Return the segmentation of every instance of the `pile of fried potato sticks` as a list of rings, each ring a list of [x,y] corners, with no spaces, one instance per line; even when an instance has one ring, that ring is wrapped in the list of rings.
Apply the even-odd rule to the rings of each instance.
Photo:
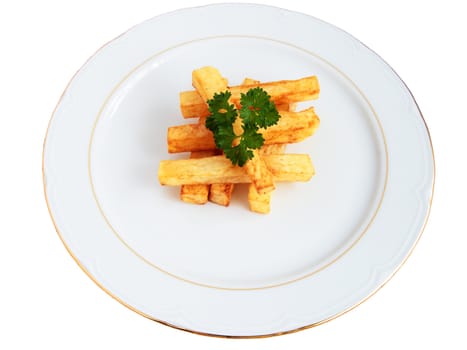
[[[310,157],[306,154],[286,154],[285,150],[287,143],[297,143],[314,134],[321,122],[312,107],[299,111],[295,111],[297,103],[317,99],[321,88],[315,75],[295,80],[286,80],[262,83],[249,78],[244,79],[242,85],[229,87],[228,82],[216,68],[207,66],[193,71],[192,78],[193,91],[180,92],[180,109],[184,118],[198,118],[197,123],[169,127],[167,135],[168,153],[191,152],[189,159],[165,160],[160,162],[158,176],[160,185],[181,186],[180,197],[182,201],[197,204],[204,204],[209,201],[225,206],[229,206],[235,184],[248,183],[248,202],[251,210],[258,213],[269,213],[270,209],[271,195],[275,188],[275,182],[288,181],[309,181],[315,172]],[[216,147],[212,133],[204,124],[209,114],[207,101],[213,98],[215,93],[230,91],[231,95],[229,102],[239,107],[240,97],[253,87],[260,87],[268,93],[281,116],[277,124],[260,131],[265,139],[264,144],[260,149],[253,150],[254,156],[242,167],[234,165]],[[241,119],[238,117],[233,127],[236,135],[242,134]]]

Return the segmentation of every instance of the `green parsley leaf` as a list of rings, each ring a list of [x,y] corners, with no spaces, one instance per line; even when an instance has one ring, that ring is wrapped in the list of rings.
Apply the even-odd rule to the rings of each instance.
[[[211,130],[214,136],[214,140],[217,148],[222,149],[230,148],[236,136],[233,129],[233,124],[237,117],[238,113],[234,105],[229,103],[228,101],[231,96],[230,91],[220,93],[216,93],[212,99],[208,101],[210,116],[206,120],[205,124],[208,129]]]
[[[241,143],[245,144],[246,147],[250,149],[257,149],[261,147],[264,143],[264,139],[262,134],[257,132],[255,129],[249,129],[245,128],[243,133],[241,137]]]
[[[277,123],[280,117],[275,105],[270,98],[266,91],[259,87],[250,89],[246,94],[241,94],[241,98],[240,103],[242,107],[240,111],[240,115],[245,125],[252,126],[254,125],[260,128],[266,128]]]
[[[215,94],[213,98],[207,101],[209,108],[210,115],[206,120],[205,124],[208,129],[212,131],[216,147],[223,150],[226,157],[235,165],[243,166],[248,160],[253,158],[254,155],[252,150],[260,148],[264,143],[264,137],[258,132],[259,128],[266,128],[277,123],[280,117],[274,104],[270,99],[270,96],[262,88],[258,87],[249,90],[246,94],[241,94],[241,108],[239,113],[233,104],[229,104],[229,99],[232,94],[228,91]],[[242,135],[235,135],[233,125],[239,114],[242,121],[243,132]],[[238,145],[233,146],[235,140],[239,139]]]
[[[248,160],[253,158],[253,154],[252,150],[247,148],[246,144],[242,142],[241,141],[238,145],[227,149],[224,149],[224,153],[227,158],[231,160],[234,165],[236,165],[243,166]]]

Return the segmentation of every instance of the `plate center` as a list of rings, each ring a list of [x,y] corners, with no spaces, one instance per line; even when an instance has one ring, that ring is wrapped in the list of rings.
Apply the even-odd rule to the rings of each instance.
[[[262,288],[290,282],[313,274],[328,266],[351,248],[366,231],[375,216],[382,197],[387,172],[384,139],[376,117],[365,99],[351,81],[330,64],[313,53],[276,41],[249,37],[219,37],[190,42],[154,55],[124,78],[109,97],[98,118],[91,145],[90,173],[97,203],[113,231],[136,255],[155,268],[191,282],[221,288]],[[300,143],[287,146],[287,153],[309,153],[317,173],[309,183],[280,183],[272,196],[270,215],[255,214],[248,210],[246,185],[236,186],[231,205],[226,208],[210,203],[200,206],[183,203],[179,199],[179,187],[161,187],[156,177],[160,160],[186,158],[188,154],[172,155],[167,152],[166,134],[169,126],[192,123],[197,120],[184,120],[179,110],[178,92],[191,89],[191,70],[207,65],[216,66],[232,85],[240,84],[245,77],[266,81],[293,79],[317,74],[321,88],[320,99],[311,102],[322,122],[315,135]]]

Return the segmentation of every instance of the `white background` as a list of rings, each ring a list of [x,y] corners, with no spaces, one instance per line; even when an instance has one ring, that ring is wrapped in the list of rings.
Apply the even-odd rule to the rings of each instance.
[[[3,1],[0,6],[0,273],[0,349],[7,349],[179,349],[280,349],[289,348],[342,349],[412,349],[431,348],[466,349],[467,342],[463,334],[467,309],[466,208],[467,189],[466,152],[467,47],[464,34],[467,30],[466,14],[460,1],[333,1],[257,1],[310,14],[346,30],[378,53],[396,70],[412,91],[430,129],[435,152],[437,175],[431,216],[422,238],[411,257],[390,282],[371,298],[350,312],[319,327],[288,335],[264,339],[234,340],[204,337],[169,328],[140,316],[121,305],[98,288],[79,268],[66,251],[55,232],[47,211],[43,194],[41,166],[42,143],[50,116],[64,88],[77,69],[100,47],[132,26],[146,19],[171,10],[208,3],[201,1],[87,1]]]

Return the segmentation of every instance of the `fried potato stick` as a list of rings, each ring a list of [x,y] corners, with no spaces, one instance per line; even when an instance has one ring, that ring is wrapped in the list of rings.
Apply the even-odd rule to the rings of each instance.
[[[212,99],[216,92],[222,92],[227,90],[228,81],[223,78],[219,71],[213,67],[203,67],[203,68],[193,71],[192,79],[192,83],[207,109],[207,100]],[[220,205],[227,206],[230,204],[231,198],[234,188],[234,184],[230,183],[214,183],[210,185],[207,199],[212,202]],[[206,118],[202,118],[204,126]]]
[[[163,185],[177,186],[185,184],[238,183],[251,183],[252,180],[244,167],[235,166],[223,155],[219,156],[207,157],[196,159],[166,160],[161,161],[159,166],[158,175],[159,182]],[[308,181],[315,173],[310,157],[306,154],[284,154],[280,155],[266,155],[263,158],[275,181],[293,182],[294,181]]]
[[[281,117],[276,125],[274,125],[260,131],[265,139],[265,144],[275,144],[294,143],[299,142],[312,135],[318,127],[320,122],[319,118],[312,107],[299,112],[291,112],[279,111]],[[186,124],[168,128],[167,140],[169,153],[174,153],[199,151],[216,149],[212,133],[204,125],[194,124]]]
[[[316,76],[312,76],[294,80],[286,80],[264,83],[256,83],[248,85],[241,85],[228,88],[232,94],[231,102],[237,105],[239,104],[241,93],[245,93],[250,89],[258,86],[264,89],[270,95],[272,100],[276,105],[313,100],[319,97],[320,88],[318,80]],[[184,118],[190,118],[204,116],[208,116],[209,112],[206,103],[206,99],[196,91],[185,91],[180,93],[179,97],[180,101],[180,108]]]
[[[266,214],[270,212],[271,193],[267,193],[259,194],[254,185],[249,184],[248,189],[248,201],[250,210],[254,212],[259,213]],[[259,151],[262,156],[274,154],[283,154],[286,148],[286,144],[271,144],[267,145],[263,145]],[[293,111],[295,108],[295,104],[282,103],[275,106],[280,111]],[[260,82],[252,79],[246,78],[243,83],[245,85],[251,85],[256,84],[257,86]]]

